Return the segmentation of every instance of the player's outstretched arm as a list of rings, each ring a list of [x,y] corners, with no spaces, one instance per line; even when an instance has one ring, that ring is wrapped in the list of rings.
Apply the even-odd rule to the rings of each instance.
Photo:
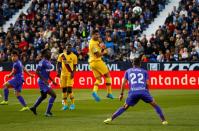
[[[53,82],[54,85],[58,85],[57,84],[49,75],[49,79]]]
[[[123,78],[121,87],[121,91],[119,99],[121,101],[123,98],[125,87],[125,85],[127,81],[127,79]]]
[[[12,77],[15,73],[17,71],[13,68],[9,75],[8,74],[8,78]]]

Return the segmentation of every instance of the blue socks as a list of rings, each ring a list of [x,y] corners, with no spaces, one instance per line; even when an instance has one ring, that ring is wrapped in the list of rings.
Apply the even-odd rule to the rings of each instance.
[[[161,109],[158,105],[154,107],[161,120],[164,121],[165,119],[165,118]]]
[[[8,88],[4,88],[4,100],[7,101],[8,101],[9,89]],[[17,98],[21,104],[22,106],[26,107],[26,103],[23,98],[22,96],[17,96]]]
[[[49,99],[49,102],[48,107],[46,113],[50,113],[52,107],[55,99],[56,98],[52,97]]]
[[[8,101],[8,98],[9,92],[8,88],[4,88],[4,100],[7,101]]]
[[[116,118],[123,113],[126,109],[123,107],[119,108],[112,116],[112,120]]]
[[[33,107],[37,108],[44,99],[40,96],[37,100]]]
[[[17,98],[21,104],[22,106],[26,107],[26,104],[22,96],[17,96]]]

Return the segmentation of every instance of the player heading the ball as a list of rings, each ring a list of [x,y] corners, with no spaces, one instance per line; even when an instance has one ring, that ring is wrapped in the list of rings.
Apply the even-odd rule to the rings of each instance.
[[[102,57],[104,55],[108,52],[107,51],[105,48],[104,44],[101,39],[100,36],[99,31],[97,30],[93,30],[92,35],[92,37],[89,43],[89,62],[88,60],[91,69],[93,73],[96,80],[94,84],[92,96],[94,97],[95,101],[99,102],[100,100],[100,98],[97,93],[99,84],[101,83],[101,77],[104,76],[106,81],[107,93],[107,97],[111,99],[113,99],[114,98],[112,94],[111,81],[110,74],[108,69],[105,63],[103,62]]]

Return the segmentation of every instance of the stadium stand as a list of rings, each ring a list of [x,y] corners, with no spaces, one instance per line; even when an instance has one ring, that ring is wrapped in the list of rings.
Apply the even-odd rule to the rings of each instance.
[[[0,26],[2,26],[5,22],[6,21],[10,19],[15,13],[25,5],[25,3],[26,3],[30,0],[0,0]]]
[[[165,24],[159,27],[159,28],[154,35],[153,33],[149,41],[145,38],[144,38],[140,41],[142,45],[146,45],[144,47],[144,53],[147,57],[147,61],[161,62],[180,61],[198,61],[199,59],[199,5],[199,1],[195,0],[181,0],[179,9],[174,10],[171,14],[168,15],[165,21]]]
[[[9,31],[6,33],[0,30],[0,61],[10,61],[10,52],[13,48],[20,51],[23,62],[33,62],[35,58],[39,59],[39,55],[42,48],[50,48],[52,53],[52,60],[56,60],[59,53],[63,51],[66,43],[70,42],[73,46],[73,50],[78,57],[79,61],[87,61],[88,57],[88,41],[90,38],[90,34],[94,28],[100,29],[100,34],[108,49],[108,55],[103,58],[107,61],[128,61],[141,54],[143,54],[143,61],[157,61],[161,62],[166,61],[175,61],[180,60],[184,61],[189,60],[194,61],[198,60],[199,47],[198,40],[198,0],[182,0],[179,9],[172,12],[167,18],[164,25],[159,27],[155,34],[153,34],[149,41],[145,36],[141,40],[138,36],[153,20],[157,16],[159,11],[163,10],[168,1],[164,0],[133,0],[125,1],[127,0],[112,1],[102,0],[96,1],[70,1],[64,0],[60,1],[52,0],[49,1],[45,0],[33,0],[32,4],[28,11],[28,14],[21,14],[14,26],[10,27]],[[135,5],[141,6],[143,11],[141,15],[137,16],[131,11]]]

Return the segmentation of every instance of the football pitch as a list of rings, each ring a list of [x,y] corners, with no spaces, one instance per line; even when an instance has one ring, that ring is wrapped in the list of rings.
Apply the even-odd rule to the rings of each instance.
[[[44,115],[48,101],[46,100],[38,107],[37,111],[38,115],[37,116],[33,115],[30,111],[23,112],[19,112],[21,106],[18,101],[15,97],[12,90],[10,90],[9,105],[0,106],[0,131],[11,131],[9,130],[18,131],[77,131],[97,131],[95,130],[102,131],[185,131],[189,130],[194,131],[199,131],[199,90],[152,90],[151,93],[155,99],[157,103],[161,106],[170,125],[161,125],[161,123],[158,116],[150,105],[146,104],[141,101],[134,107],[130,108],[122,115],[116,119],[111,124],[107,125],[103,123],[103,120],[110,116],[114,111],[124,103],[124,99],[121,103],[117,98],[113,100],[106,99],[106,90],[99,90],[99,95],[102,100],[98,103],[94,101],[91,95],[91,90],[83,89],[81,90],[74,90],[75,94],[76,104],[76,109],[72,111],[68,110],[66,111],[62,111],[61,98],[61,90],[55,90],[57,94],[57,98],[53,107],[52,112],[55,115],[52,117],[45,117]],[[23,90],[22,95],[25,99],[28,104],[28,106],[32,106],[35,101],[39,95],[39,90]],[[119,90],[113,90],[113,94],[117,97],[119,96]],[[125,91],[125,96],[126,98],[127,91]],[[2,94],[2,89],[0,91]]]

